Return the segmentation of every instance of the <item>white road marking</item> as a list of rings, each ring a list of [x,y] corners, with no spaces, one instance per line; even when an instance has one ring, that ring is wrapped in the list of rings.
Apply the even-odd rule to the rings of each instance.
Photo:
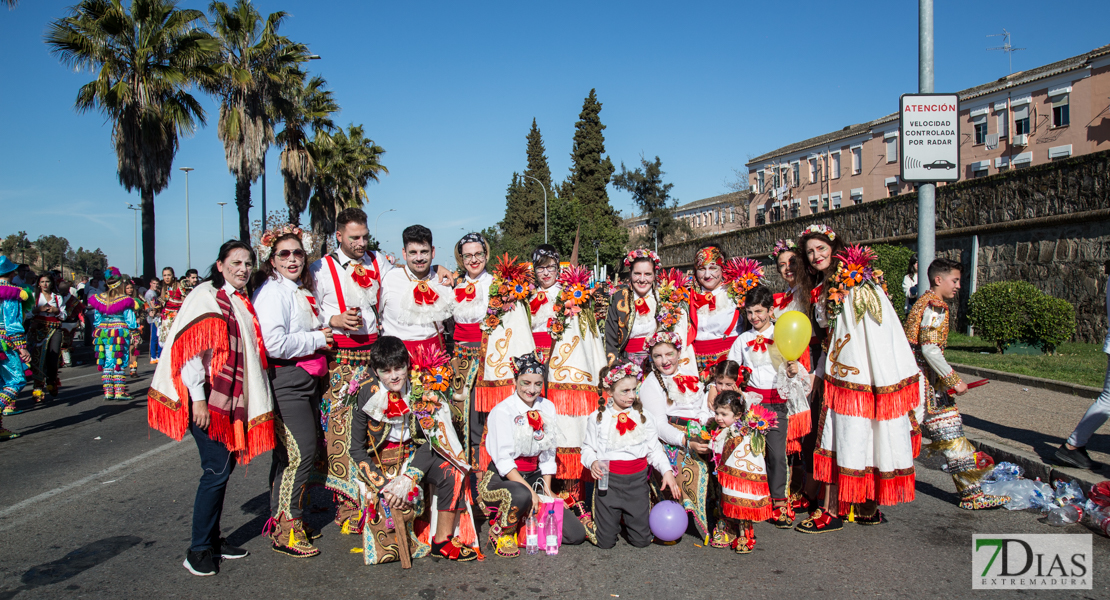
[[[173,448],[178,447],[179,451],[183,451],[192,445],[179,442],[169,442],[139,455],[104,469],[96,473],[65,485],[24,500],[16,504],[0,510],[0,520],[22,511],[19,516],[24,518],[0,527],[1,532],[26,521],[30,512],[39,512],[50,508],[44,502],[106,476],[141,462]],[[152,465],[142,465],[137,471]],[[29,507],[35,507],[30,511],[25,511]],[[90,492],[96,488],[89,488]]]

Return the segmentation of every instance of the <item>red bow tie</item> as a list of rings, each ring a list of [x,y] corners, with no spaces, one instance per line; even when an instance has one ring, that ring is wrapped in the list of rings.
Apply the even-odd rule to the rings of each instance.
[[[537,291],[529,303],[530,310],[532,314],[536,314],[540,307],[548,303],[547,293],[543,291]]]
[[[716,309],[716,296],[710,292],[702,294],[694,293],[692,298],[693,306],[695,311],[699,309],[703,306],[707,306],[711,312]]]
[[[526,413],[528,425],[535,431],[540,431],[543,429],[544,423],[540,412],[536,410],[531,410]]]
[[[763,337],[762,335],[758,335],[756,338],[748,342],[747,346],[756,352],[767,352],[767,347],[774,344],[773,339]]]
[[[673,379],[680,392],[686,393],[698,391],[698,378],[690,375],[675,375]]]
[[[789,292],[776,295],[773,306],[777,309],[782,309],[789,305],[793,300],[794,296],[793,292]]]
[[[650,308],[648,304],[644,298],[637,298],[634,302],[635,309],[639,315],[646,315],[650,312]]]
[[[435,303],[439,297],[437,293],[433,290],[432,290],[427,281],[421,280],[413,291],[415,303],[419,305],[430,305]]]
[[[627,413],[622,412],[617,414],[616,421],[616,429],[621,436],[630,431],[634,430],[637,426],[634,420],[630,418]]]
[[[352,269],[352,278],[360,287],[365,288],[370,287],[373,281],[377,279],[377,274],[360,263],[353,262],[351,263]]]
[[[385,416],[391,418],[403,416],[411,411],[400,393],[390,391],[392,392],[388,392],[388,404],[385,412]]]
[[[811,303],[814,304],[818,303],[823,292],[823,283],[814,288],[811,292]]]
[[[454,291],[457,302],[464,302],[473,300],[476,296],[475,284],[469,281],[466,286],[461,288],[456,288]]]

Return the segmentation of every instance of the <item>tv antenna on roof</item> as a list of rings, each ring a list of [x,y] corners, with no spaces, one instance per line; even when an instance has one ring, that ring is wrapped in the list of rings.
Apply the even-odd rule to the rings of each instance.
[[[1012,46],[1010,42],[1011,34],[1004,28],[1002,34],[991,34],[986,37],[1003,37],[1004,41],[1003,45],[998,47],[988,48],[987,51],[994,51],[996,50],[1006,52],[1009,60],[1009,74],[1013,75],[1012,62],[1012,58],[1013,52],[1027,49],[1025,48],[1016,48]]]

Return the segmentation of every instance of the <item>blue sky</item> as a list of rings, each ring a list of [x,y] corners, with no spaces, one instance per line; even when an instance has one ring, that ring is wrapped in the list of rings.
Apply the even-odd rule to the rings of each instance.
[[[377,236],[392,253],[399,250],[401,228],[419,222],[433,229],[443,262],[450,263],[450,246],[466,231],[481,229],[503,218],[505,189],[513,173],[525,167],[525,134],[536,117],[556,182],[567,176],[574,124],[585,96],[595,87],[603,106],[607,152],[616,164],[638,165],[639,155],[660,156],[675,197],[683,203],[727,192],[726,183],[749,157],[798,140],[896,111],[899,94],[917,91],[917,3],[888,1],[763,3],[737,2],[362,2],[269,0],[254,2],[262,13],[284,10],[291,14],[282,31],[323,57],[308,66],[326,78],[342,108],[336,122],[364,124],[367,135],[387,150],[382,160],[391,173],[368,187],[370,224],[383,210]],[[0,80],[5,82],[0,98],[0,236],[25,229],[32,239],[45,234],[64,235],[74,247],[101,248],[125,273],[134,270],[134,220],[125,203],[139,200],[118,184],[109,127],[100,114],[77,115],[72,107],[77,88],[92,76],[64,68],[41,41],[47,24],[75,1],[24,0],[14,11],[0,10]],[[1072,1],[1053,27],[1044,27],[1046,3],[1016,0],[995,6],[936,1],[936,91],[954,91],[1004,76],[1009,71],[1004,53],[985,51],[1002,39],[985,37],[1006,28],[1013,34],[1015,72],[1072,56],[1110,42],[1105,30],[1105,2]],[[234,187],[215,129],[217,110],[213,100],[200,93],[210,124],[182,142],[174,167],[189,166],[192,266],[205,268],[221,242],[219,202],[225,202],[226,236],[235,236]],[[157,264],[185,268],[185,176],[176,169],[170,186],[156,198]],[[268,156],[268,209],[281,206],[282,188],[276,148]],[[616,209],[630,211],[630,196],[609,188]],[[260,217],[261,182],[254,185],[252,220]],[[205,10],[207,3],[186,0],[180,5]]]

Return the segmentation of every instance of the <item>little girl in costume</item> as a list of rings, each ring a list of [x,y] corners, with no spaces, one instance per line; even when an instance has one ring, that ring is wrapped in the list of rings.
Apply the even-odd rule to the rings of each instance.
[[[604,491],[595,490],[594,517],[597,530],[597,545],[607,550],[616,544],[622,520],[627,528],[629,543],[636,547],[647,547],[653,539],[649,522],[649,514],[651,510],[648,465],[662,474],[662,483],[676,499],[681,495],[669,461],[660,444],[654,422],[643,414],[637,391],[642,375],[641,369],[632,362],[622,361],[601,373],[602,386],[610,395],[608,402],[601,396],[596,417],[588,419],[582,450],[582,465],[589,468],[594,478],[599,480],[608,473],[608,489]]]
[[[721,487],[721,512],[723,517],[718,523],[711,542],[714,547],[731,547],[739,554],[751,553],[756,541],[752,522],[770,519],[772,512],[765,459],[766,431],[776,425],[776,416],[774,412],[759,405],[760,395],[752,393],[741,393],[730,390],[720,393],[715,400],[715,419],[719,426],[710,443],[718,481]]]
[[[751,372],[750,368],[742,366],[733,360],[724,360],[713,367],[711,381],[707,386],[707,401],[709,409],[713,411],[715,399],[721,392],[729,390],[738,391],[745,385]]]

